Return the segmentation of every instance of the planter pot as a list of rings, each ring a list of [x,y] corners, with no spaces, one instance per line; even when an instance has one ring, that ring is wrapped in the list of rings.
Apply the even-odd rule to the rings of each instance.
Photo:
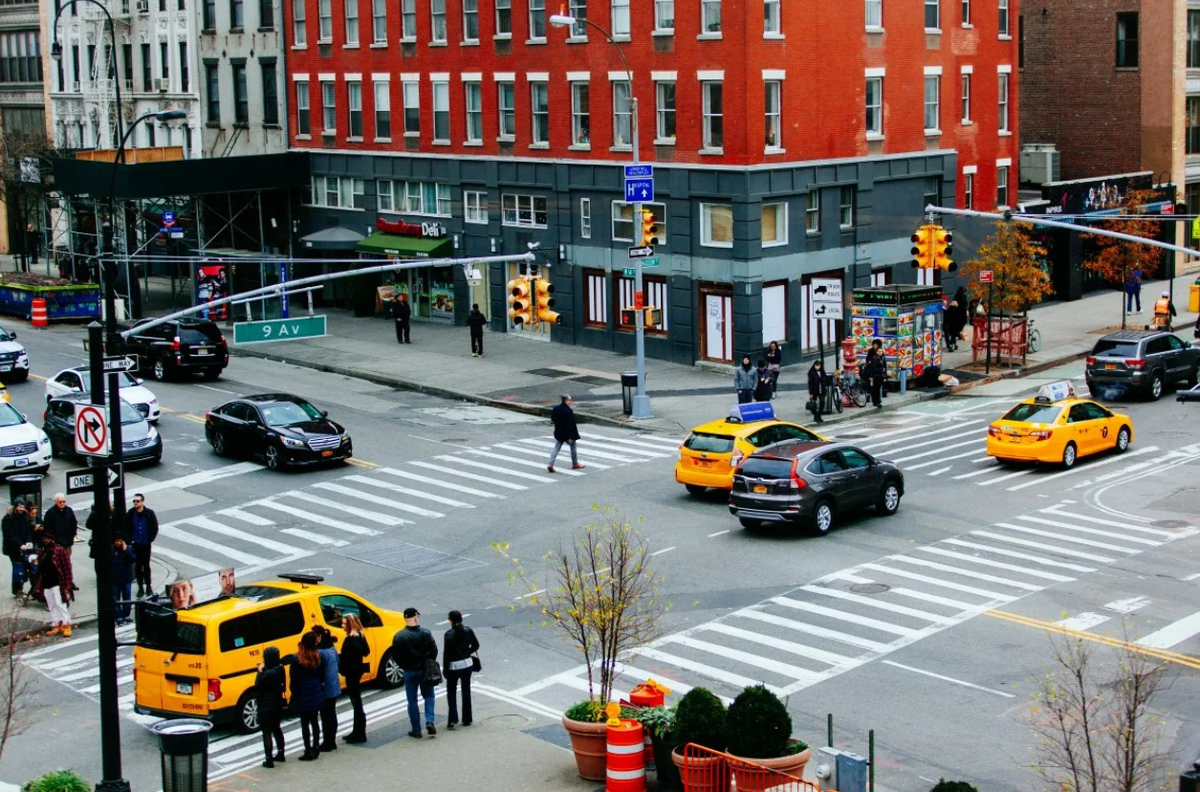
[[[671,752],[671,758],[681,777],[681,784],[684,792],[729,792],[731,773],[726,761],[723,757],[690,758],[683,755],[682,746],[678,746]]]
[[[570,720],[563,716],[562,723],[568,733],[576,760],[578,773],[582,779],[594,781],[605,781],[607,761],[607,723],[590,723]]]
[[[672,753],[677,746],[673,740],[660,738],[652,733],[651,738],[659,789],[678,789],[681,785],[681,780],[679,770],[672,759]]]
[[[811,757],[811,748],[807,748],[797,754],[775,758],[745,758],[747,762],[797,778],[802,778],[806,766]],[[738,792],[764,792],[764,790],[779,786],[779,780],[770,778],[768,774],[746,770],[740,770],[736,765],[732,768]]]

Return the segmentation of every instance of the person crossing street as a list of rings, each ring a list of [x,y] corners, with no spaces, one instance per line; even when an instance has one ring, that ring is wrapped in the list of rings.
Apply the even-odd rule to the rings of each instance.
[[[125,538],[134,551],[135,559],[135,574],[137,586],[136,597],[141,598],[153,591],[151,576],[151,559],[152,545],[158,536],[159,525],[155,512],[145,506],[145,496],[141,493],[136,493],[132,498],[133,509],[125,514]]]
[[[548,471],[552,473],[556,472],[554,464],[564,442],[569,445],[572,464],[572,468],[576,470],[583,469],[585,465],[579,464],[576,445],[580,437],[573,410],[573,401],[570,395],[562,395],[560,404],[551,410],[551,419],[553,423],[555,444],[547,466]]]
[[[1171,332],[1174,317],[1177,316],[1176,308],[1171,300],[1169,291],[1164,290],[1161,295],[1160,299],[1156,301],[1154,308],[1154,328],[1159,329],[1164,329],[1168,332]]]

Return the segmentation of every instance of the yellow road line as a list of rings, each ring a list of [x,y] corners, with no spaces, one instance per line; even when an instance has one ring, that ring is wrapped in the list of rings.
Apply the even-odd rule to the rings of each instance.
[[[350,458],[346,460],[349,464],[351,464],[362,467],[371,468],[379,467],[379,464],[356,458]]]
[[[47,380],[47,377],[35,374],[31,372],[29,376],[36,379],[44,381]]]
[[[1020,625],[1103,644],[1200,670],[1200,658],[1165,650],[1142,646],[1119,639],[1086,631],[1073,629],[1049,622],[998,610],[985,611],[986,615]]]
[[[206,423],[205,419],[199,416],[193,414],[187,413],[178,413],[178,416],[187,420],[202,424]]]
[[[176,411],[170,408],[168,408],[160,406],[160,407],[161,412],[168,413],[172,413],[176,412]]]

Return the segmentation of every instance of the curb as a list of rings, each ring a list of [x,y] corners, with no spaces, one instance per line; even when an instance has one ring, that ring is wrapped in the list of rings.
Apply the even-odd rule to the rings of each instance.
[[[981,385],[985,385],[1006,379],[1018,379],[1069,363],[1087,357],[1089,352],[1079,352],[1065,355],[1042,362],[1014,372],[991,374],[976,380],[948,389],[947,392],[951,394],[958,394]]]

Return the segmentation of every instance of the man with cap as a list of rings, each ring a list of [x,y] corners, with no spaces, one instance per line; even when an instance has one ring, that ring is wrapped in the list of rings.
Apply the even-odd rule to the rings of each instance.
[[[1177,314],[1176,309],[1170,299],[1170,291],[1164,290],[1161,295],[1160,299],[1156,301],[1154,308],[1154,327],[1157,329],[1164,329],[1168,332],[1171,332],[1172,320]]]
[[[32,524],[29,520],[24,499],[18,497],[0,522],[0,531],[2,531],[2,550],[4,555],[8,557],[12,565],[12,595],[19,598],[24,596],[23,590],[25,582],[29,576],[28,557],[33,548],[34,534]]]
[[[418,690],[424,699],[424,708],[426,732],[431,735],[436,735],[434,686],[425,683],[425,669],[427,660],[437,660],[438,647],[430,631],[419,625],[420,612],[412,606],[403,611],[406,627],[394,635],[392,647],[393,657],[403,670],[407,701],[407,707],[411,727],[409,737],[421,738],[420,721],[420,709],[418,705]]]
[[[72,508],[68,505],[64,493],[55,493],[53,500],[54,504],[46,513],[43,518],[44,530],[54,535],[58,543],[62,545],[70,556],[75,542],[78,530],[78,524],[76,516]]]

